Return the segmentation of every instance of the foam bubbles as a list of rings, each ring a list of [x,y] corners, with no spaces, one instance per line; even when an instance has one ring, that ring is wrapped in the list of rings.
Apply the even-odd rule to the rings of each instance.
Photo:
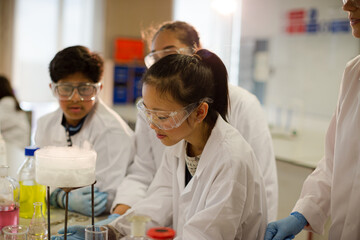
[[[81,148],[75,146],[71,147],[58,147],[50,146],[39,149],[35,152],[36,164],[36,181],[40,184],[55,187],[80,187],[92,184],[95,182],[95,173],[96,159],[97,155],[95,151]]]

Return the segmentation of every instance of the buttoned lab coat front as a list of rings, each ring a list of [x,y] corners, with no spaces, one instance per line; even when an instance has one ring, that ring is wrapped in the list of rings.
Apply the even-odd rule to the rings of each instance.
[[[72,143],[82,148],[84,142],[87,141],[92,144],[93,149],[97,152],[96,171],[96,186],[102,192],[107,192],[108,196],[107,211],[109,211],[116,192],[116,189],[123,179],[126,173],[126,171],[132,160],[135,152],[134,145],[134,133],[121,117],[116,113],[105,105],[99,98],[96,104],[86,118],[80,131],[71,137]],[[36,145],[40,147],[49,146],[67,146],[67,140],[65,128],[61,124],[63,113],[61,108],[39,119],[37,126],[35,139]]]
[[[30,142],[30,133],[31,127],[28,120],[25,111],[16,111],[16,103],[13,97],[3,97],[0,101],[0,132],[4,139],[7,144],[11,144],[23,150],[27,146],[29,146]]]
[[[331,121],[327,132],[325,146],[325,154],[312,174],[305,180],[300,197],[295,206],[294,210],[303,214],[309,223],[312,230],[318,233],[322,232],[326,221],[330,214],[332,224],[330,228],[329,235],[329,240],[337,240],[360,239],[360,213],[359,209],[360,189],[360,79],[360,55],[347,64],[341,85],[336,111]]]
[[[229,95],[230,99],[229,114],[229,123],[238,130],[253,149],[264,179],[267,200],[269,221],[276,220],[278,204],[278,192],[277,173],[273,148],[272,141],[265,115],[257,98],[247,91],[237,86],[229,85]],[[135,133],[136,139],[136,155],[134,163],[130,166],[129,171],[127,176],[119,187],[117,193],[113,206],[121,203],[131,206],[144,197],[149,186],[160,164],[165,147],[156,136],[155,132],[151,129],[146,121],[138,114],[136,125]]]
[[[161,165],[149,189],[148,196],[137,203],[124,215],[118,218],[110,224],[114,227],[123,235],[129,235],[129,224],[126,218],[127,214],[144,214],[150,216],[152,220],[146,227],[161,226],[172,226],[177,232],[176,239],[216,240],[225,239],[239,239],[250,240],[263,239],[267,221],[266,197],[261,174],[252,149],[235,128],[226,123],[222,118],[218,117],[216,124],[204,148],[195,174],[185,188],[185,144],[184,140],[173,146],[166,148]]]

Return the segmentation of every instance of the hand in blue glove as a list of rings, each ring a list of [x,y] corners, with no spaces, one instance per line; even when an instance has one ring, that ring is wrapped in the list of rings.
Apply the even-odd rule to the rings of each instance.
[[[85,215],[90,216],[92,215],[91,200],[91,187],[90,186],[81,188],[74,190],[69,193],[68,210],[78,212]],[[94,189],[94,215],[97,216],[104,212],[106,209],[107,198],[108,194],[104,192],[99,192],[99,190],[96,186]],[[65,208],[65,204],[66,198],[65,192],[61,191],[58,195],[58,203],[63,203],[58,205],[62,206],[61,207]]]
[[[67,228],[67,240],[84,240],[85,238],[85,226],[78,225],[74,225]],[[64,236],[63,235],[61,236],[51,236],[51,240],[64,240]],[[60,234],[64,234],[64,227],[57,232]]]
[[[95,224],[96,226],[100,226],[107,225],[120,216],[122,215],[116,214],[112,214],[108,216],[108,218],[103,220],[96,223]]]
[[[297,212],[292,212],[291,215],[283,219],[273,222],[269,223],[266,230],[264,240],[289,240],[294,238],[308,223],[304,216],[301,213]]]

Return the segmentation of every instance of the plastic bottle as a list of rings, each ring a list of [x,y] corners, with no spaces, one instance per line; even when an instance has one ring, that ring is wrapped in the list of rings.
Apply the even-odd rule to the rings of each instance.
[[[43,204],[42,202],[36,202],[33,204],[34,208],[33,215],[31,221],[29,225],[29,230],[28,234],[29,240],[39,240],[48,239],[48,235],[46,223],[42,210]]]
[[[6,149],[5,142],[0,133],[0,232],[3,227],[9,225],[19,225],[19,200],[20,190],[19,183],[14,179],[8,176],[8,169],[6,157]]]
[[[147,240],[150,239],[145,236],[146,223],[149,221],[150,221],[150,217],[142,215],[129,215],[127,218],[128,221],[131,222],[131,234],[130,236],[126,236],[120,239],[121,240]]]
[[[147,237],[148,235],[149,239],[154,240],[160,239],[165,240],[171,240],[175,238],[176,234],[175,230],[171,229],[173,228],[163,227],[157,227],[153,228],[150,228],[147,233]]]
[[[38,184],[35,179],[35,163],[34,152],[39,148],[35,147],[25,147],[25,159],[18,171],[18,178],[20,185],[20,189],[21,193],[20,198],[20,217],[24,218],[28,218],[28,219],[33,217],[34,203],[39,202],[43,203],[43,209],[42,209],[44,216],[46,211],[46,186]]]

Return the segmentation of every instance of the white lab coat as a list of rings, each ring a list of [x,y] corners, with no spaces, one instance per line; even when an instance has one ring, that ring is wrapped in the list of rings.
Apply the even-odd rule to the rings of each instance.
[[[272,141],[267,122],[266,117],[257,98],[252,94],[245,90],[237,86],[229,85],[230,108],[229,111],[229,123],[238,130],[253,149],[261,170],[264,180],[267,199],[269,221],[276,220],[278,204],[278,194],[277,173]],[[134,163],[130,168],[127,176],[119,187],[117,193],[113,206],[121,203],[131,206],[145,196],[147,189],[160,165],[165,146],[161,142],[145,120],[139,114],[136,123],[135,135],[136,137],[136,155]]]
[[[11,144],[23,150],[27,146],[29,146],[30,142],[30,126],[29,121],[24,111],[16,111],[16,103],[13,97],[3,97],[0,101],[0,131],[4,139],[7,144]]]
[[[325,154],[315,170],[306,180],[304,183],[301,195],[295,206],[294,210],[303,214],[309,223],[312,230],[318,233],[322,233],[326,220],[330,215],[332,223],[330,228],[329,237],[330,240],[337,240],[360,239],[360,213],[359,209],[360,189],[360,104],[360,55],[347,64],[341,85],[336,111],[331,121],[327,132],[325,146]]]
[[[195,174],[185,188],[185,156],[186,152],[184,140],[173,146],[166,148],[161,165],[149,189],[148,196],[137,203],[124,215],[113,221],[110,225],[117,229],[123,235],[129,235],[129,224],[126,218],[127,214],[144,214],[150,216],[152,220],[146,227],[163,226],[171,226],[177,231],[176,239],[216,240],[225,239],[239,239],[250,240],[263,239],[267,221],[267,215],[265,191],[261,174],[254,154],[251,148],[238,131],[227,123],[219,116],[216,124],[204,148]]]
[[[92,144],[93,148],[97,153],[96,172],[96,185],[100,191],[108,193],[107,211],[109,211],[116,192],[116,189],[123,179],[126,173],[127,168],[131,163],[134,156],[135,149],[134,142],[134,133],[121,117],[108,107],[99,99],[96,104],[86,118],[80,131],[71,137],[73,145],[82,146],[85,140]],[[67,146],[67,141],[65,128],[61,124],[63,113],[61,108],[39,119],[35,139],[36,145],[40,147],[49,146]]]

